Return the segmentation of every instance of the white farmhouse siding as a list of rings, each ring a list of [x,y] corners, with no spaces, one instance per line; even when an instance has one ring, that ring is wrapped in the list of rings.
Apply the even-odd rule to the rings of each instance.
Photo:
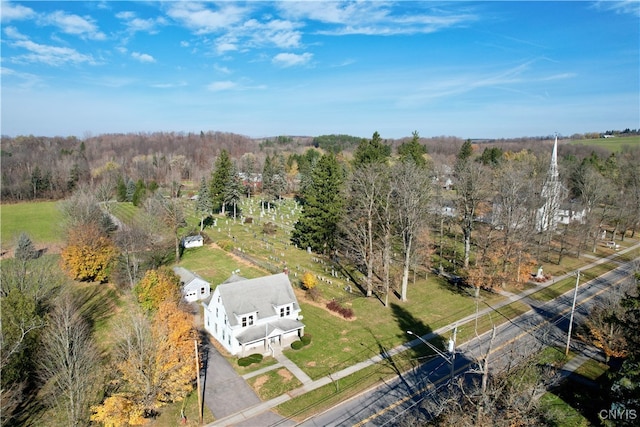
[[[268,353],[285,346],[298,339],[304,334],[304,324],[300,322],[300,307],[291,286],[288,276],[284,273],[253,279],[245,279],[235,275],[222,284],[216,287],[208,304],[204,304],[204,320],[205,328],[230,354],[242,356],[253,353]]]
[[[211,295],[210,283],[205,280],[198,275],[182,267],[174,267],[174,271],[180,278],[182,289],[183,298],[188,302],[193,302],[206,299]]]
[[[182,243],[182,244],[185,249],[198,247],[202,247],[204,243],[204,239],[201,235],[197,235],[195,236],[188,236],[183,238]]]

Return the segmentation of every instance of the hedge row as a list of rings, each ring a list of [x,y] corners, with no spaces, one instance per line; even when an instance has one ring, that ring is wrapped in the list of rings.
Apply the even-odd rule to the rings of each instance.
[[[332,311],[339,313],[340,315],[346,319],[353,317],[353,311],[351,308],[343,307],[336,301],[332,300],[326,304],[327,308]]]
[[[241,358],[238,359],[238,365],[241,366],[245,367],[250,365],[254,363],[260,363],[263,359],[263,354],[259,354],[255,353],[257,354],[252,354],[248,356]]]
[[[298,340],[293,342],[290,347],[295,350],[298,350],[305,346],[310,344],[311,340],[311,335],[307,334],[306,334]]]

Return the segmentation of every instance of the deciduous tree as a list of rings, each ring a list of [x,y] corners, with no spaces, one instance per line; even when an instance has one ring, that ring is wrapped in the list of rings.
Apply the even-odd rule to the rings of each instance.
[[[214,204],[213,200],[211,196],[210,189],[205,177],[202,177],[195,208],[196,213],[200,215],[200,231],[203,231],[204,227],[204,222],[206,218],[210,216],[213,212]]]
[[[346,192],[345,213],[340,224],[341,229],[345,237],[343,245],[357,266],[361,267],[365,275],[366,293],[368,297],[372,295],[373,288],[374,266],[376,257],[374,251],[379,247],[378,240],[381,236],[378,220],[379,211],[385,185],[384,181],[388,176],[385,170],[387,167],[381,164],[365,164],[357,168],[350,177],[346,184]]]
[[[90,224],[79,225],[69,230],[67,245],[61,250],[61,260],[63,269],[67,271],[73,279],[84,281],[89,281],[104,282],[108,279],[111,267],[117,255],[117,248],[108,236],[105,235],[95,224],[89,223]]]
[[[148,270],[144,276],[134,289],[141,307],[146,310],[152,312],[157,311],[161,303],[167,300],[171,301],[177,304],[180,298],[180,279],[175,273],[167,268],[162,268],[155,270]]]
[[[43,335],[40,359],[40,374],[45,384],[44,389],[49,401],[62,410],[66,416],[67,425],[72,426],[86,425],[89,418],[88,408],[90,404],[94,403],[100,383],[99,378],[99,355],[91,335],[91,331],[88,325],[81,315],[72,296],[65,293],[58,299],[55,307],[49,318],[49,324]]]
[[[176,261],[180,259],[180,228],[186,225],[186,222],[183,207],[179,199],[169,198],[164,198],[159,194],[148,199],[145,204],[145,209],[148,214],[158,220],[160,224],[171,232],[174,240],[175,256]]]
[[[427,206],[431,193],[429,176],[418,166],[413,161],[396,164],[392,172],[393,188],[394,186],[393,204],[396,212],[395,219],[396,226],[402,239],[403,267],[401,294],[402,301],[407,301],[407,289],[409,273],[416,238],[427,224]]]

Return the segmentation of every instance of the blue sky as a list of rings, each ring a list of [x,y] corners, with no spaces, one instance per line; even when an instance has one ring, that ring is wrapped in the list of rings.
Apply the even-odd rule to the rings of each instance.
[[[383,138],[401,138],[416,130],[423,136],[451,135],[466,138],[494,138],[578,133],[640,127],[640,5],[639,1],[441,2],[396,1],[325,2],[319,1],[240,2],[132,1],[1,1],[1,134],[6,135],[83,136],[110,133],[170,131],[182,132],[223,131],[252,136],[346,134],[368,138],[377,130]]]

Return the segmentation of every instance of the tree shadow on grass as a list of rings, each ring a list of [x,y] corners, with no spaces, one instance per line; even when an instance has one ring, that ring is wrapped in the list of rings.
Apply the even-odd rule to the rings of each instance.
[[[80,315],[87,321],[92,330],[95,330],[96,326],[102,322],[106,321],[109,317],[113,315],[116,307],[117,295],[117,291],[112,287],[96,284],[74,289],[72,295],[79,310]]]

